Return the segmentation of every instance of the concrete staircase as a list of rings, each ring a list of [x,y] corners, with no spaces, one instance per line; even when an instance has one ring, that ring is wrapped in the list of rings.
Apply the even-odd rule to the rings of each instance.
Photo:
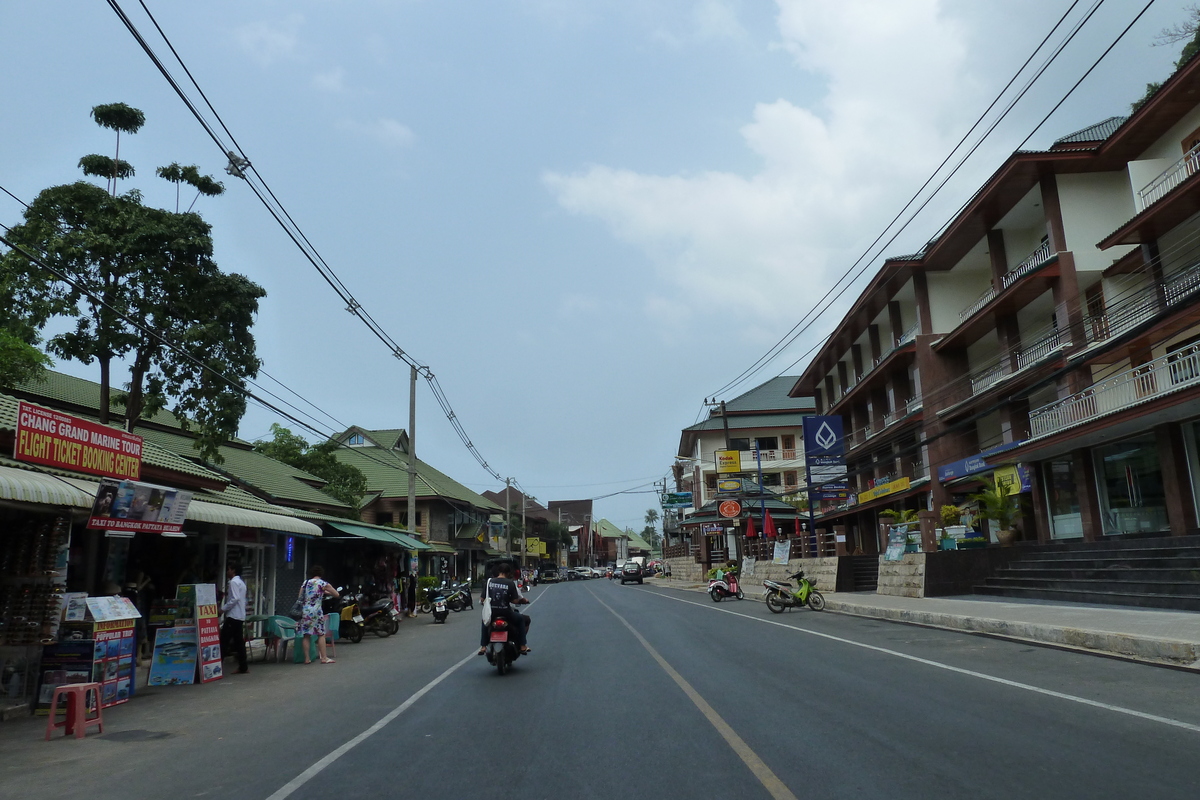
[[[851,560],[851,572],[853,580],[853,586],[852,591],[859,592],[875,592],[878,585],[879,563],[879,555],[860,555],[858,556],[848,556]]]
[[[1090,543],[1079,541],[1021,548],[1024,552],[974,590],[978,594],[1079,603],[1106,604],[1200,611],[1200,536],[1108,540]]]

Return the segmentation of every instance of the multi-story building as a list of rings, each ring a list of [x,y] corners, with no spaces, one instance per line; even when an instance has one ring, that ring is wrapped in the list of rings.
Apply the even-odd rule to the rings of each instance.
[[[947,503],[968,503],[981,480],[1003,471],[1021,491],[1021,539],[1042,541],[1196,533],[1200,474],[1200,250],[1200,59],[1192,59],[1129,117],[1114,117],[1058,140],[1047,150],[1012,154],[945,229],[918,254],[888,259],[790,390],[794,397],[814,396],[818,413],[843,416],[851,484],[849,502],[822,506],[817,525],[840,525],[865,552],[880,552],[878,512],[885,508],[936,509]]]
[[[756,477],[760,462],[763,485],[774,493],[784,495],[797,493],[804,485],[804,470],[802,420],[814,410],[812,397],[790,397],[788,391],[796,384],[797,378],[782,376],[766,382],[723,404],[712,409],[705,420],[682,430],[677,456],[676,480],[679,490],[692,492],[694,508],[699,509],[716,497],[718,476],[714,453],[719,450],[739,450],[745,473]]]

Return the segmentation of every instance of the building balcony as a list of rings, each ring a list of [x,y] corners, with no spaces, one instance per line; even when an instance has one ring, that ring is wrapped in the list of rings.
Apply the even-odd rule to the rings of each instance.
[[[1051,249],[1049,241],[1045,241],[1037,249],[1005,274],[1002,279],[1002,285],[1005,290],[1019,279],[1032,272],[1050,261],[1055,254]]]
[[[1200,288],[1200,261],[1165,278],[1161,284],[1156,283],[1126,294],[1117,302],[1112,303],[1102,314],[1088,316],[1085,320],[1085,332],[1089,345],[1100,343],[1116,338],[1158,315],[1162,311],[1174,308],[1193,297],[1196,290]]]
[[[1182,183],[1188,178],[1200,171],[1200,144],[1187,152],[1181,159],[1170,166],[1137,193],[1140,212],[1167,196],[1170,191]]]
[[[974,302],[964,309],[959,312],[960,323],[964,323],[995,299],[998,294],[994,286],[989,286]]]
[[[1200,345],[1193,345],[1136,367],[1114,376],[1083,391],[1030,412],[1031,435],[1035,438],[1054,434],[1086,423],[1166,396],[1200,384]]]

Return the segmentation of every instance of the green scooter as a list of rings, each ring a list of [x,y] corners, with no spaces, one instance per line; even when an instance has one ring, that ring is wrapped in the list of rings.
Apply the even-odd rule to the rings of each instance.
[[[792,580],[798,581],[798,587],[794,591],[791,583],[783,581],[764,580],[766,606],[774,613],[781,613],[786,609],[792,607],[802,607],[806,605],[815,611],[822,611],[825,607],[825,600],[821,594],[815,587],[815,583],[804,576],[803,569],[790,576]]]

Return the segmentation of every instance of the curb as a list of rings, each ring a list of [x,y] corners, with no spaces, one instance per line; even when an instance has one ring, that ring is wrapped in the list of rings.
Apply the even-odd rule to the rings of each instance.
[[[1156,665],[1200,671],[1200,643],[1196,642],[1039,623],[1033,623],[919,610],[878,607],[839,600],[836,593],[826,593],[826,611],[846,615],[983,635],[1055,647],[1093,655],[1121,658]],[[686,591],[705,592],[705,585],[672,581],[660,583],[662,587]],[[762,602],[762,597],[747,592],[745,599]]]
[[[1026,642],[1039,643],[1094,654],[1118,657],[1151,663],[1200,670],[1200,643],[1039,623],[1033,623],[905,609],[896,609],[867,606],[827,598],[826,610],[848,615],[986,635]]]

